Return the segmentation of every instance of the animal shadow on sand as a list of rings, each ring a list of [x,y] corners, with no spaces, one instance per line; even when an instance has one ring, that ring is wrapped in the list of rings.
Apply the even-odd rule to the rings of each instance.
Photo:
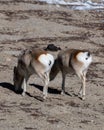
[[[0,87],[2,87],[10,90],[18,94],[22,94],[22,90],[23,92],[22,88],[20,91],[16,92],[15,90],[15,86],[10,83],[6,82],[1,82],[0,85]]]
[[[48,93],[53,94],[60,94],[62,92],[60,90],[48,87]],[[30,93],[26,92],[27,95],[31,97],[33,97],[38,100],[42,102],[44,101],[43,97],[41,96],[32,96]],[[38,89],[43,92],[43,86],[35,84],[28,84],[31,86],[36,87],[34,88]]]
[[[6,82],[1,82],[0,85],[0,87],[5,88],[14,92],[14,93],[22,95],[23,89],[19,90],[21,91],[16,92],[15,90],[15,86],[10,83]],[[30,93],[26,92],[26,95],[30,96],[28,97],[33,97],[38,100],[41,101],[43,101],[41,97],[37,96],[32,96]]]
[[[17,94],[22,94],[23,90],[22,88],[20,91],[16,92],[15,90],[15,86],[13,84],[6,82],[1,82],[0,85],[0,87],[8,89],[12,91]],[[48,93],[53,94],[61,94],[61,90],[60,90],[53,88],[48,87]],[[42,97],[38,96],[32,96],[30,93],[26,92],[26,96],[27,95],[30,97],[32,97],[40,101],[44,101]],[[43,86],[42,86],[35,84],[29,84],[29,85],[34,87],[40,90],[41,91],[43,91]],[[68,95],[71,95],[67,93],[65,93]]]
[[[53,94],[60,94],[62,92],[60,90],[53,88],[48,87],[48,93]],[[33,86],[41,91],[43,91],[43,86],[42,86],[35,84],[30,84],[28,85]]]
[[[1,82],[0,85],[0,87],[6,88],[18,94],[22,94],[22,90],[23,92],[22,88],[20,91],[16,92],[15,90],[15,86],[10,83],[6,82]],[[54,94],[60,94],[61,92],[62,91],[52,88],[49,87],[48,90],[49,93]],[[43,91],[43,86],[42,86],[35,84],[30,84],[28,85],[33,86],[41,91]]]
[[[48,93],[53,94],[61,94],[61,90],[59,90],[54,88],[48,87]],[[43,91],[43,86],[42,86],[35,84],[30,84],[28,85],[33,86],[41,91]],[[66,92],[64,93],[67,94],[65,95],[72,96],[70,93]]]
[[[17,94],[22,94],[23,90],[22,88],[20,91],[16,92],[15,90],[15,86],[13,84],[6,82],[1,82],[0,85],[0,87],[5,88],[12,91]],[[54,94],[59,94],[62,92],[60,90],[54,89],[49,87],[48,90],[49,93]],[[40,101],[43,101],[43,98],[39,96],[32,96],[30,93],[26,92],[26,96],[27,95],[30,97],[32,97]],[[29,85],[34,87],[40,90],[41,91],[43,91],[43,86],[42,86],[35,84],[29,84]]]

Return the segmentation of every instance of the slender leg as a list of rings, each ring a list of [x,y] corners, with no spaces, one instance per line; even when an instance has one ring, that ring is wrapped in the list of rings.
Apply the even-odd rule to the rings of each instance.
[[[47,92],[49,81],[49,72],[44,72],[46,73],[40,73],[38,74],[41,79],[42,79],[44,83],[43,92],[43,97],[45,100],[47,96]]]
[[[82,82],[82,85],[78,94],[80,97],[81,95],[82,100],[85,100],[85,88],[86,76],[86,72],[82,72],[84,73],[80,73],[82,74],[80,75],[79,76]]]
[[[63,72],[62,74],[62,90],[61,94],[64,95],[65,93],[65,80],[66,76]]]
[[[25,96],[26,90],[26,79],[24,77],[23,84],[23,91],[22,95]]]
[[[48,88],[49,80],[49,72],[47,72],[46,74],[45,72],[44,80],[45,86],[44,84],[43,93],[43,98],[46,99],[47,95]]]
[[[78,93],[78,96],[82,96],[82,84]]]
[[[86,79],[84,75],[83,76],[83,80],[82,83],[83,81],[82,93],[82,100],[85,100],[85,85]]]

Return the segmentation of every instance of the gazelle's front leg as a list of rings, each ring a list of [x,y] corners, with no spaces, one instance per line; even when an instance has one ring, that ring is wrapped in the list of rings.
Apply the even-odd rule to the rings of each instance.
[[[23,86],[23,90],[22,95],[25,96],[27,83],[25,78],[24,78],[22,86]]]

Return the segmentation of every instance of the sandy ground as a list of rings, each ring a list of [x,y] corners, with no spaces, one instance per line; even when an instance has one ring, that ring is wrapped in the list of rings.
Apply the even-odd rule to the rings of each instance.
[[[92,10],[94,11],[75,11],[71,10],[67,7],[58,7],[54,5],[47,5],[43,3],[37,2],[34,0],[0,0],[0,130],[104,130],[104,10],[100,11]],[[66,84],[66,91],[72,94],[72,97],[68,95],[60,95],[61,87],[61,74],[59,73],[55,79],[49,83],[49,90],[48,97],[44,102],[42,99],[42,92],[43,84],[41,80],[35,75],[31,77],[28,83],[27,94],[24,98],[21,95],[14,92],[13,79],[13,68],[17,63],[17,57],[21,50],[31,47],[36,47],[45,48],[49,44],[53,44],[63,49],[68,48],[89,49],[93,56],[93,62],[89,69],[87,74],[86,99],[87,100],[83,101],[76,96],[73,96],[77,93],[81,85],[80,81],[76,75],[67,75]],[[49,52],[56,56],[58,52]]]

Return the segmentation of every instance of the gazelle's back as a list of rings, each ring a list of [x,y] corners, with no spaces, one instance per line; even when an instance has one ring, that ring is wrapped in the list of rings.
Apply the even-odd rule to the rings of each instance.
[[[35,73],[33,72],[38,73],[40,71],[46,72],[44,71],[49,71],[52,66],[54,62],[54,59],[52,55],[41,49],[33,49],[31,50],[25,50],[19,57],[18,64],[19,62],[18,66],[19,64],[20,68],[27,71],[27,73]]]
[[[32,57],[31,65],[36,68],[34,69],[37,71],[38,69],[38,71],[43,69],[44,73],[45,72],[49,71],[52,66],[54,62],[54,57],[52,55],[45,51],[40,49],[38,50],[37,48],[35,51],[34,49],[31,53]]]

